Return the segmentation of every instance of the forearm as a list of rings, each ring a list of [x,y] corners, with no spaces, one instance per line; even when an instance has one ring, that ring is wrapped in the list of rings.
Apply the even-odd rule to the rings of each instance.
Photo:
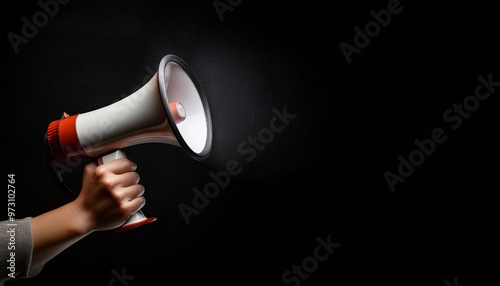
[[[37,267],[44,264],[67,248],[87,235],[92,231],[89,224],[75,206],[76,205],[72,202],[58,208],[37,216],[32,219],[33,244],[33,254],[31,267]]]

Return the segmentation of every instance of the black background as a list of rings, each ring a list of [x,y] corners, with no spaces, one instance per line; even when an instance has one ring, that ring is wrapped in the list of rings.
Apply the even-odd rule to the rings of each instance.
[[[22,17],[30,18],[41,9],[36,1],[5,1],[1,2],[2,40],[1,82],[3,135],[3,174],[16,174],[17,200],[15,217],[35,216],[68,202],[71,198],[60,189],[47,166],[43,137],[49,123],[65,112],[73,114],[99,109],[132,93],[166,53],[178,55],[190,65],[206,92],[212,115],[214,137],[212,153],[205,161],[194,161],[181,149],[170,145],[154,144],[129,147],[126,155],[138,164],[147,203],[143,209],[145,215],[159,217],[156,222],[125,232],[94,232],[49,262],[37,277],[8,283],[15,285],[209,285],[293,285],[282,279],[283,273],[313,255],[319,237],[341,245],[299,285],[498,285],[498,87],[455,131],[442,119],[445,111],[474,93],[480,76],[500,81],[498,66],[499,13],[491,1],[481,4],[456,1],[452,4],[400,1],[403,8],[348,64],[339,46],[342,41],[354,45],[355,28],[374,20],[369,11],[386,9],[388,1],[352,1],[345,3],[274,1],[242,1],[220,19],[212,1],[72,1],[62,6],[16,54],[6,35],[10,32],[22,35]],[[402,183],[392,193],[383,175],[387,171],[397,173],[400,155],[406,158],[416,147],[414,140],[429,138],[434,128],[442,128],[448,138]],[[201,189],[212,180],[208,173],[222,171],[230,160],[238,161],[242,170],[198,215],[192,215],[187,225],[177,207],[182,203],[192,206],[193,188]],[[268,128],[275,108],[281,111],[286,111],[297,116],[252,159],[238,151],[238,145]],[[114,271],[130,274],[128,282],[112,281]],[[78,188],[80,170],[74,171],[70,182]]]

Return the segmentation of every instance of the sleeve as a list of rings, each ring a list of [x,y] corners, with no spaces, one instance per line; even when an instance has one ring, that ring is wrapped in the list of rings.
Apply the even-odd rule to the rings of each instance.
[[[33,238],[31,225],[32,217],[21,218],[13,221],[0,221],[0,240],[1,244],[0,255],[0,285],[3,285],[5,281],[23,278],[29,278],[37,275],[41,272],[43,265],[32,270],[31,265],[33,249]]]

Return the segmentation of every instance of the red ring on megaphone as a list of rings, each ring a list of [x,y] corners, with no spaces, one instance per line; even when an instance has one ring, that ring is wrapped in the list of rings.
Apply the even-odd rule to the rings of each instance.
[[[76,129],[76,120],[79,115],[68,116],[65,112],[63,118],[51,122],[47,130],[47,144],[54,159],[61,163],[65,163],[77,156],[87,157],[86,153],[80,144]]]

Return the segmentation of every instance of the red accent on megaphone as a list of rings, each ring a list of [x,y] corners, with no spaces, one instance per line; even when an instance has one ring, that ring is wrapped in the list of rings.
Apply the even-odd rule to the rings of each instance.
[[[186,112],[183,105],[181,103],[177,102],[172,102],[170,103],[169,104],[169,108],[172,116],[176,125],[183,121],[186,117]],[[182,110],[183,113],[181,114],[179,113],[179,109]]]
[[[78,156],[83,157],[88,157],[80,144],[76,130],[76,120],[78,115],[69,116],[65,112],[63,118],[51,122],[47,130],[47,144],[54,159],[62,163],[66,163]]]
[[[127,230],[134,228],[156,221],[158,219],[155,217],[151,217],[144,220],[133,223],[125,224],[122,226],[114,230],[115,232],[119,232]]]

